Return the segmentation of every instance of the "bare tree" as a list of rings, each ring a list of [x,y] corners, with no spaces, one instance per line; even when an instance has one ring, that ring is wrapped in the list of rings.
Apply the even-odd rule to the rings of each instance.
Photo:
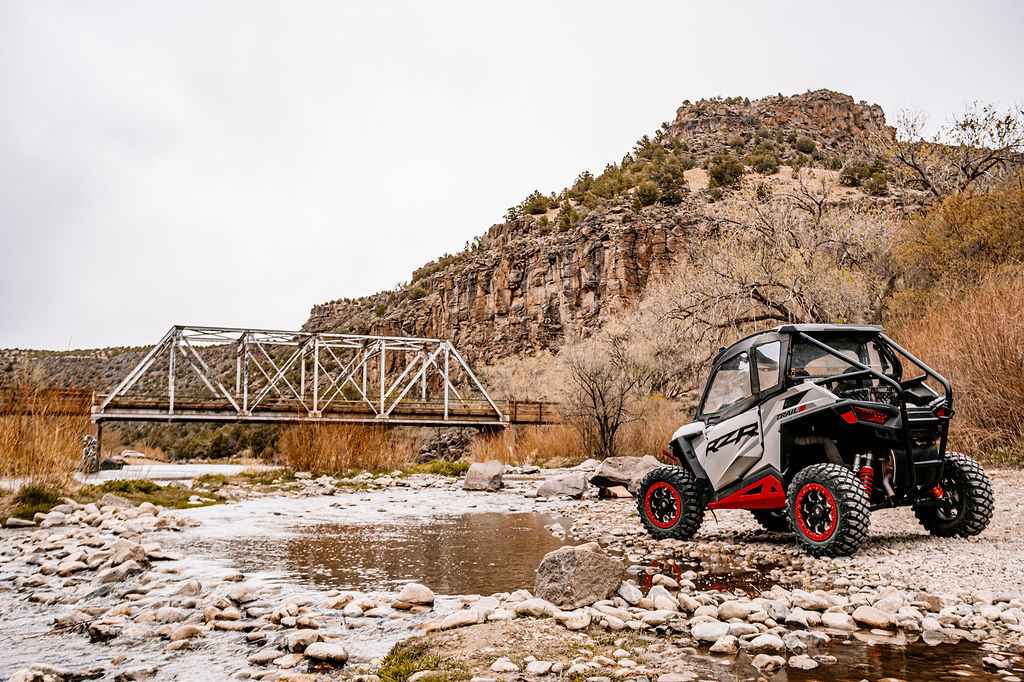
[[[968,190],[981,182],[999,177],[1004,171],[1021,164],[1024,151],[1024,107],[1000,112],[991,105],[975,103],[949,124],[943,127],[929,140],[924,135],[926,120],[921,113],[903,112],[898,119],[895,134],[881,133],[875,136],[873,143],[879,153],[893,165],[897,180],[902,180],[904,184],[918,187],[936,198]]]
[[[645,375],[675,389],[677,399],[693,388],[719,347],[753,330],[784,323],[879,321],[886,296],[896,281],[888,258],[890,233],[898,217],[884,209],[839,205],[830,199],[831,186],[803,172],[793,189],[775,194],[763,188],[749,188],[733,200],[717,205],[706,226],[691,233],[672,277],[651,287],[631,318],[626,319],[632,336],[671,362],[649,362],[657,367]],[[657,336],[661,344],[643,339]],[[649,351],[639,356],[651,360]]]
[[[616,437],[623,426],[639,418],[638,398],[639,376],[632,366],[626,350],[626,339],[620,336],[605,334],[598,338],[580,342],[563,350],[561,357],[567,369],[566,399],[563,403],[563,411],[579,429],[588,449],[602,459],[616,454]]]

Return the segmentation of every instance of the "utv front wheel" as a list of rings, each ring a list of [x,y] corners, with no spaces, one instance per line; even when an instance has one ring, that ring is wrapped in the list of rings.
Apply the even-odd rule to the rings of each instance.
[[[922,526],[933,535],[943,537],[959,536],[966,537],[979,534],[987,527],[994,510],[994,496],[991,482],[981,466],[971,457],[958,453],[948,453],[944,465],[942,481],[934,491],[938,498],[926,505],[916,506],[914,512]]]
[[[702,487],[689,470],[679,467],[661,467],[651,471],[643,480],[637,495],[637,504],[642,523],[649,534],[658,539],[689,539],[694,535],[702,523],[706,501]]]
[[[867,536],[870,523],[870,505],[860,482],[850,469],[837,464],[828,463],[811,465],[800,471],[790,483],[787,493],[787,509],[791,525],[798,541],[812,556],[848,556],[856,552]]]

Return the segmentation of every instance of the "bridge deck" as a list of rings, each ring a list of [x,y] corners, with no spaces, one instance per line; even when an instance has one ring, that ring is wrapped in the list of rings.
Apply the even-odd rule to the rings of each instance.
[[[264,401],[257,411],[242,415],[218,401],[190,400],[176,400],[172,412],[167,401],[157,398],[114,398],[99,415],[94,408],[93,420],[97,422],[135,421],[186,422],[291,423],[344,423],[434,426],[471,426],[548,425],[561,423],[558,403],[531,401],[494,401],[504,418],[499,420],[488,401],[451,401],[446,416],[444,402],[403,401],[386,417],[378,416],[375,408],[363,401],[335,401],[318,413],[296,410],[293,401],[280,402]],[[96,395],[96,404],[101,404],[106,396]]]

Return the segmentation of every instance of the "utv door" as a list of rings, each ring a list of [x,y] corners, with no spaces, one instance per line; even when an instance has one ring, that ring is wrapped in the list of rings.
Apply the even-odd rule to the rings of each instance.
[[[704,447],[697,450],[697,456],[706,473],[714,490],[718,491],[740,480],[762,457],[763,451],[760,416],[751,385],[751,371],[748,353],[744,351],[724,361],[709,380],[702,406],[699,412],[699,419],[705,422]]]

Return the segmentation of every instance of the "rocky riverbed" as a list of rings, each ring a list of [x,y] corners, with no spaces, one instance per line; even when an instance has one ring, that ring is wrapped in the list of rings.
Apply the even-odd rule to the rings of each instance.
[[[462,481],[435,476],[360,477],[344,480],[302,477],[284,487],[223,485],[217,493],[238,503],[174,512],[109,496],[94,505],[65,504],[39,519],[37,526],[2,531],[0,541],[0,675],[20,680],[120,679],[394,679],[384,655],[394,643],[412,638],[431,655],[421,658],[417,680],[442,677],[499,679],[557,677],[653,680],[740,679],[999,679],[1016,682],[1024,677],[1023,543],[1020,538],[1024,476],[1018,471],[992,471],[998,507],[992,525],[981,537],[968,540],[930,538],[904,509],[874,514],[871,539],[856,557],[837,560],[808,558],[783,535],[761,532],[746,512],[722,511],[710,516],[694,542],[654,542],[642,533],[630,499],[594,499],[593,490],[576,486],[580,471],[505,471],[498,489],[489,473],[481,491],[464,491]],[[381,551],[353,555],[373,579],[316,580],[269,563],[250,563],[224,549],[247,537],[291,538],[297,548],[309,544],[326,522],[371,528],[385,520],[406,527],[474,515],[543,514],[553,545],[573,543],[544,559],[537,580],[515,577],[504,591],[470,590],[472,579],[451,591],[438,577],[401,575],[403,544],[387,534],[365,536]],[[490,572],[501,575],[505,527],[494,526]],[[408,550],[422,555],[428,542]],[[386,563],[389,547],[399,559]]]

